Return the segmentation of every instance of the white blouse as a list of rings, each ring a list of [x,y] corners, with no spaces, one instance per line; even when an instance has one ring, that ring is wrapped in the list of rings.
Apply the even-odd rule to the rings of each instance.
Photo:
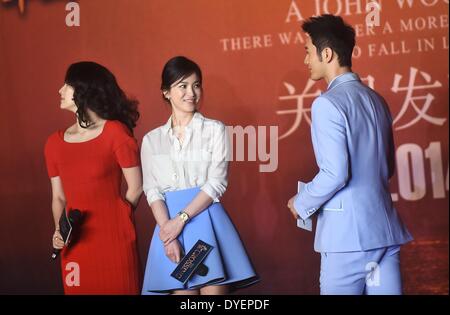
[[[227,170],[230,152],[228,135],[224,124],[220,121],[208,119],[196,112],[190,122],[185,128],[184,139],[182,145],[174,134],[172,128],[172,121],[171,117],[166,124],[151,131],[144,136],[141,151],[141,159],[143,174],[143,189],[149,204],[157,200],[165,201],[164,192],[198,187],[210,196],[217,203],[227,188]]]

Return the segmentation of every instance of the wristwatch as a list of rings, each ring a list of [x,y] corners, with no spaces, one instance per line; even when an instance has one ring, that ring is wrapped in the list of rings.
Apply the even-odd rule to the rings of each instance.
[[[186,212],[182,211],[178,213],[178,215],[181,219],[183,222],[184,223],[186,224],[190,219],[189,215]]]

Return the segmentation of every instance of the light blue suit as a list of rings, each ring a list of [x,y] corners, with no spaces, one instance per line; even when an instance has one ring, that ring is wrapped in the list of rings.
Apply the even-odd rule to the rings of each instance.
[[[392,119],[388,107],[381,96],[361,82],[356,74],[349,72],[336,77],[329,85],[328,89],[312,103],[312,140],[317,163],[320,170],[313,180],[305,185],[295,198],[294,206],[301,218],[306,219],[317,212],[318,215],[314,247],[317,252],[326,253],[360,252],[403,244],[413,239],[401,221],[392,203],[388,182],[395,169],[395,152],[392,131]]]

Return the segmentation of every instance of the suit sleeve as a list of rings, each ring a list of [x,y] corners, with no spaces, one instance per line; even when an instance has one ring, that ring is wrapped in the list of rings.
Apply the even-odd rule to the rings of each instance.
[[[388,178],[390,179],[395,173],[396,168],[396,164],[395,159],[396,159],[395,154],[395,145],[393,131],[393,122],[392,117],[387,106],[386,104],[386,106],[388,113],[387,113],[389,120],[389,124],[388,147],[389,145],[388,152]]]
[[[322,96],[314,101],[312,108],[312,124],[311,131],[314,150],[319,171],[311,182],[307,183],[297,195],[294,202],[294,206],[297,212],[302,219],[306,219],[314,213],[337,192],[345,186],[349,177],[349,163],[346,134],[345,121],[343,116],[334,105],[326,97]]]
[[[395,174],[396,166],[396,154],[394,137],[393,128],[393,120],[391,112],[387,102],[383,97],[378,94],[375,94],[378,96],[379,100],[382,104],[385,116],[388,123],[387,130],[388,134],[387,135],[387,152],[388,174],[389,180]]]

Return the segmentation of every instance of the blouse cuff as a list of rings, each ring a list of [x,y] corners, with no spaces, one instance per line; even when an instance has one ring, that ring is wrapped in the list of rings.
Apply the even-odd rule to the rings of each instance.
[[[203,191],[208,195],[216,202],[218,202],[222,194],[218,192],[217,191],[211,184],[207,183],[200,188]]]
[[[154,201],[159,200],[165,201],[165,199],[162,193],[158,192],[160,191],[156,189],[151,189],[146,192],[147,201],[149,205],[154,202]]]

